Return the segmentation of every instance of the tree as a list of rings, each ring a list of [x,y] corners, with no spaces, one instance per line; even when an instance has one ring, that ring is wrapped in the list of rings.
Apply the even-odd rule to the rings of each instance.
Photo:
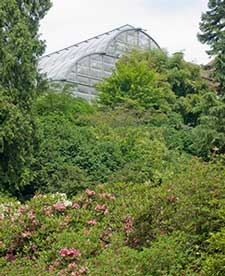
[[[172,110],[181,114],[185,123],[192,126],[196,125],[198,119],[201,112],[200,107],[201,95],[208,91],[208,87],[206,83],[200,75],[200,66],[190,63],[185,61],[182,53],[176,53],[171,57],[161,50],[155,50],[146,52],[136,51],[122,57],[116,64],[116,69],[110,77],[104,80],[96,87],[100,90],[99,100],[102,105],[113,107],[124,103],[133,104],[134,107],[140,106],[147,110],[151,110],[155,113],[164,113],[168,115]]]
[[[124,56],[116,63],[116,69],[111,76],[100,83],[97,87],[100,92],[99,100],[101,104],[106,106],[115,107],[122,104],[126,104],[136,108],[149,109],[158,112],[167,112],[171,111],[171,106],[175,100],[175,95],[171,90],[170,86],[167,82],[165,75],[158,71],[155,61],[149,62],[150,53],[145,53],[134,51],[132,53]],[[156,54],[155,60],[160,60],[161,56],[157,51]]]
[[[38,33],[40,19],[42,19],[51,6],[50,0],[5,0],[0,2],[0,185],[0,189],[6,189],[15,194],[23,188],[29,181],[32,177],[30,166],[32,162],[32,154],[34,149],[35,133],[35,123],[32,114],[32,105],[38,90],[41,83],[37,68],[37,61],[39,56],[43,54],[44,48],[44,42],[40,40]]]
[[[200,24],[200,29],[202,33],[197,35],[201,42],[210,46],[210,50],[208,52],[209,55],[215,57],[213,74],[215,81],[219,83],[218,89],[220,94],[225,94],[225,73],[224,75],[225,69],[225,0],[209,0],[208,6],[209,10],[205,13],[202,16]]]

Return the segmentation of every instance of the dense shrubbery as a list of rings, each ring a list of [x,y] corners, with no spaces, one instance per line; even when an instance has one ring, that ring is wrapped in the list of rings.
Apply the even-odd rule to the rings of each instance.
[[[200,68],[195,65],[185,62],[181,54],[176,54],[172,57],[168,57],[166,53],[155,51],[156,52],[145,53],[133,52],[130,56],[125,56],[119,61],[117,71],[109,78],[103,81],[98,87],[100,94],[99,104],[91,105],[84,101],[73,97],[67,88],[62,93],[50,91],[39,97],[34,107],[34,111],[38,125],[38,132],[39,136],[33,170],[35,174],[32,182],[23,190],[23,194],[32,195],[35,191],[46,192],[65,192],[70,196],[86,188],[101,183],[129,182],[140,183],[150,180],[157,185],[169,176],[172,170],[176,170],[180,159],[185,160],[191,155],[196,155],[208,160],[215,154],[224,152],[225,139],[224,134],[224,104],[207,86],[200,76]],[[156,83],[152,86],[152,77]]]
[[[38,115],[40,139],[39,150],[36,157],[36,161],[34,169],[36,173],[35,181],[31,184],[32,188],[44,192],[65,192],[69,195],[73,195],[80,190],[86,187],[100,183],[123,181],[143,182],[150,179],[158,181],[165,173],[168,165],[166,161],[171,160],[171,164],[176,161],[176,153],[172,153],[166,146],[162,131],[152,128],[146,126],[144,120],[147,120],[147,114],[144,116],[140,113],[140,120],[136,111],[124,108],[120,108],[114,111],[104,112],[97,112],[85,102],[64,94],[57,94],[55,97],[56,105],[54,101],[49,101],[49,95],[46,95],[46,103],[43,102],[44,96],[42,96],[41,102],[38,102],[35,108]],[[70,112],[63,112],[64,106],[59,107],[56,99],[60,99],[62,97],[61,103],[63,103],[63,99],[67,97],[71,107]],[[90,110],[89,115],[87,111],[85,113],[77,109],[81,104],[83,109]],[[40,112],[45,105],[45,112]]]
[[[23,204],[6,196],[1,196],[0,215],[0,267],[1,275],[30,275],[30,271],[35,275],[110,275],[149,276],[172,275],[209,276],[214,275],[223,276],[225,272],[224,264],[225,174],[225,161],[222,153],[224,149],[224,128],[222,124],[224,111],[223,101],[207,88],[207,84],[199,77],[199,67],[185,62],[180,54],[170,58],[162,52],[154,52],[149,54],[134,52],[131,57],[124,57],[119,64],[121,70],[98,86],[102,91],[99,103],[91,105],[84,101],[73,97],[67,89],[61,92],[48,91],[37,99],[33,110],[37,123],[37,148],[32,165],[34,176],[32,181],[22,191],[23,199],[34,197]],[[149,97],[148,80],[145,84],[139,98],[135,98],[129,89],[124,92],[121,87],[118,92],[119,79],[127,71],[125,75],[130,85],[139,89],[145,78],[136,83],[136,72],[140,69],[140,74],[153,70],[154,87],[151,91],[155,104],[145,99],[147,93]],[[162,87],[167,89],[169,96],[165,97],[158,92],[162,81]],[[117,98],[112,95],[117,92],[122,95]],[[138,64],[139,59],[143,60],[143,66]],[[195,156],[199,156],[209,162],[205,162]]]
[[[14,194],[19,195],[21,199],[26,198],[38,191],[43,192],[66,192],[69,196],[75,194],[79,191],[100,183],[114,183],[118,181],[142,183],[149,180],[159,183],[170,174],[170,170],[176,169],[180,154],[184,159],[191,155],[195,155],[209,161],[215,154],[224,153],[225,145],[224,114],[225,106],[223,102],[215,93],[208,88],[207,84],[200,76],[200,67],[184,61],[182,54],[178,53],[171,57],[161,51],[146,53],[135,52],[121,58],[113,75],[99,84],[100,98],[97,104],[91,105],[84,101],[73,97],[67,88],[62,92],[47,91],[38,98],[33,108],[33,116],[36,122],[36,138],[33,142],[35,154],[30,161],[31,167],[27,168],[20,162],[25,175],[18,185],[19,193],[14,186],[4,188]]]
[[[68,199],[62,194],[37,195],[24,205],[18,203],[5,200],[1,206],[0,243],[0,263],[1,275],[29,275],[31,270],[34,275],[141,275],[178,275],[220,275],[224,275],[224,205],[225,201],[224,192],[225,177],[224,160],[211,163],[204,163],[196,159],[194,159],[180,165],[179,173],[172,175],[157,188],[153,182],[149,181],[142,184],[126,183],[119,183],[104,185],[97,185],[94,191],[89,189],[73,198]]]
[[[185,62],[181,53],[177,53],[170,57],[164,51],[141,52],[135,51],[120,58],[113,74],[98,85],[99,99],[94,105],[73,97],[68,86],[61,92],[47,90],[36,69],[36,63],[44,48],[38,34],[39,21],[50,7],[52,1],[20,1],[8,0],[0,2],[0,199],[0,276],[56,275],[131,276],[225,276],[225,270],[225,129],[224,75],[222,71],[224,55],[221,32],[224,22],[220,22],[219,29],[215,31],[209,18],[220,18],[223,10],[223,1],[210,1],[210,12],[203,16],[201,40],[212,45],[212,53],[217,55],[214,75],[220,83],[216,85],[221,95],[216,94],[201,77],[199,66]]]

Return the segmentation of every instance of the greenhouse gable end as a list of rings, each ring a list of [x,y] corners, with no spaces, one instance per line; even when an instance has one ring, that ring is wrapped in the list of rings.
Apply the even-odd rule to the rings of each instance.
[[[117,60],[124,53],[133,49],[139,48],[144,50],[148,50],[156,48],[159,48],[158,44],[144,31],[140,28],[136,28],[130,25],[125,25],[115,29],[106,33],[94,37],[50,54],[44,56],[40,59],[38,67],[41,74],[45,74],[51,83],[63,87],[67,83],[72,84],[75,96],[81,97],[89,101],[90,101],[96,98],[96,93],[95,84],[103,79],[102,78],[110,76]]]

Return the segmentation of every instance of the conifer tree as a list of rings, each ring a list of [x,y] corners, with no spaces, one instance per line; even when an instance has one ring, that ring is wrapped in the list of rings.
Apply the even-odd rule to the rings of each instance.
[[[38,88],[39,76],[37,70],[37,63],[38,57],[44,52],[44,43],[40,39],[38,33],[39,23],[51,6],[50,0],[5,0],[0,2],[0,190],[7,190],[14,194],[18,193],[32,178],[32,174],[30,168],[31,163],[35,137],[35,124],[31,113],[33,100],[34,100]]]
[[[210,46],[210,50],[207,52],[210,56],[214,57],[214,65],[213,76],[215,80],[219,85],[218,89],[220,94],[225,95],[225,0],[209,0],[208,6],[209,10],[203,14],[201,19],[200,26],[201,34],[198,34],[198,37],[201,42]]]

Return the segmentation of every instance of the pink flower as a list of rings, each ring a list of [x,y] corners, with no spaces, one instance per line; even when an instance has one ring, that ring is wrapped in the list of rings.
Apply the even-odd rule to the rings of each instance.
[[[104,212],[104,215],[109,214],[109,210],[107,208]]]
[[[60,227],[62,227],[62,228],[68,225],[68,223],[69,222],[63,221],[59,223]]]
[[[26,206],[22,206],[18,208],[18,210],[20,213],[24,213],[26,211],[27,207]]]
[[[78,203],[74,203],[72,206],[73,209],[80,209],[80,205]]]
[[[90,220],[86,223],[89,225],[94,225],[98,222],[97,221],[96,219],[91,219],[93,220]]]
[[[32,244],[31,248],[33,251],[34,252],[35,252],[37,248],[36,244]]]
[[[53,211],[51,206],[47,207],[44,209],[44,214],[49,217],[52,217],[53,215],[52,211],[53,213]]]
[[[68,263],[68,268],[72,269],[77,267],[77,264],[75,263],[70,263],[69,265]]]
[[[66,248],[64,248],[60,250],[60,255],[63,257],[67,256],[68,252],[68,249]]]
[[[82,274],[86,274],[87,270],[88,270],[87,267],[83,267],[79,269],[79,273]]]
[[[51,264],[48,268],[50,272],[51,271],[54,270],[54,266],[52,265]]]
[[[88,270],[87,267],[82,267],[77,271],[75,271],[70,274],[74,276],[85,275],[86,274]]]
[[[90,235],[91,231],[92,230],[85,229],[84,232],[85,235]]]
[[[15,217],[11,217],[11,221],[13,224],[16,220],[16,218]]]
[[[67,270],[63,269],[61,270],[56,274],[61,275],[62,275],[66,273],[66,271]]]
[[[103,205],[97,204],[95,208],[96,211],[104,211],[108,208],[107,207],[104,203]]]
[[[85,191],[88,196],[93,196],[97,194],[93,191],[89,189],[86,189]]]
[[[63,211],[67,208],[66,207],[63,203],[57,203],[53,205],[54,208],[59,211]]]
[[[32,221],[32,228],[35,229],[35,228],[39,223],[39,221],[35,219]]]
[[[84,204],[82,207],[83,209],[87,209],[88,208],[88,204]]]
[[[111,193],[103,193],[99,195],[100,197],[101,198],[109,200],[115,200],[115,196],[110,194]]]
[[[125,225],[124,229],[127,234],[133,231],[133,221],[131,217],[129,215],[125,220]]]
[[[7,255],[6,253],[5,259],[8,261],[14,261],[16,258],[15,254],[14,256],[13,253],[8,253]]]
[[[31,232],[27,231],[23,232],[21,233],[23,234],[21,234],[23,238],[26,238],[31,237]]]
[[[73,248],[69,249],[68,248],[64,248],[59,251],[61,252],[59,252],[62,257],[68,257],[66,256],[73,258],[79,257],[81,254],[79,250]]]
[[[35,218],[35,213],[33,209],[28,212],[28,217],[31,219],[29,220],[34,220]]]
[[[60,264],[60,262],[59,261],[55,261],[53,264],[54,267],[58,267]]]

